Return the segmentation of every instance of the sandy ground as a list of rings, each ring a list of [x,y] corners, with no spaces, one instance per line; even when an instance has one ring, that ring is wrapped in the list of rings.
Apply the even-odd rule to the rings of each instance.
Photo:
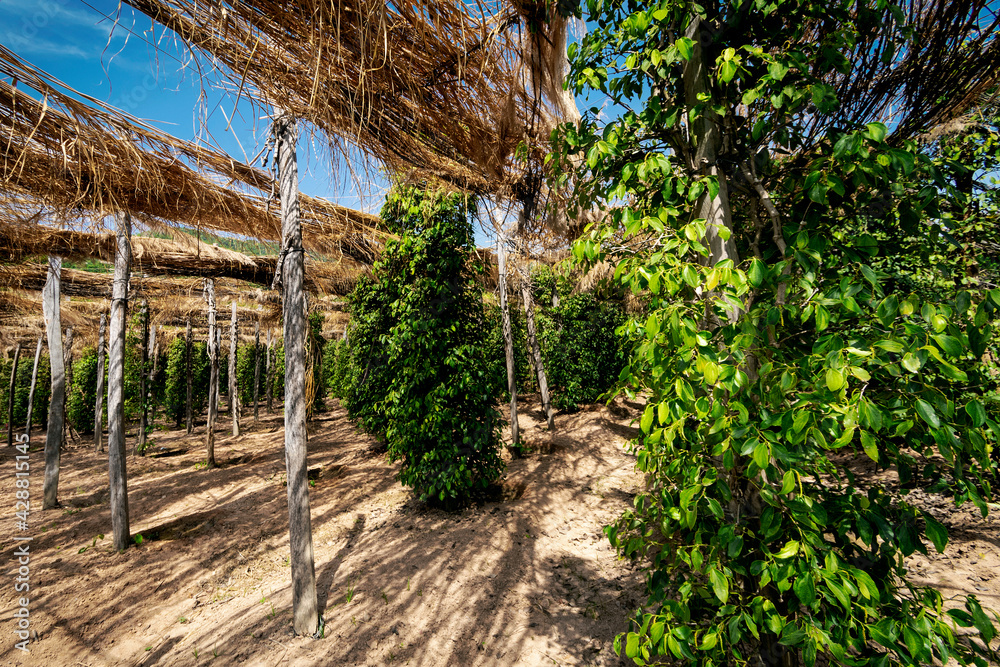
[[[309,465],[315,483],[310,492],[319,597],[326,624],[324,640],[292,636],[282,429],[280,416],[244,417],[245,435],[217,439],[218,469],[204,470],[204,425],[189,437],[182,431],[154,432],[151,456],[128,458],[131,530],[143,543],[120,555],[111,549],[106,455],[94,454],[91,443],[70,445],[63,455],[59,496],[63,509],[30,512],[31,544],[31,631],[38,634],[27,655],[15,648],[13,570],[3,588],[5,615],[0,636],[0,664],[29,665],[618,665],[611,640],[643,598],[641,572],[616,559],[600,530],[628,505],[642,483],[623,447],[637,408],[596,406],[573,415],[557,415],[554,435],[541,430],[537,404],[524,403],[520,425],[537,451],[530,458],[510,461],[501,497],[453,513],[427,507],[395,481],[395,470],[337,406],[310,424]],[[3,552],[8,558],[15,548],[13,451],[5,450],[0,458],[10,511],[4,521]],[[31,503],[41,502],[42,451],[31,452]],[[31,448],[41,450],[45,437],[36,432]]]
[[[556,433],[543,432],[537,402],[522,403],[521,427],[536,452],[528,458],[510,461],[500,497],[453,513],[427,507],[395,481],[396,466],[387,463],[370,438],[356,430],[337,406],[310,424],[311,497],[317,580],[326,629],[322,641],[292,636],[282,429],[280,416],[244,417],[244,436],[218,438],[218,469],[204,470],[204,425],[189,437],[182,431],[155,432],[150,456],[128,458],[131,530],[143,543],[119,555],[110,547],[106,457],[94,453],[90,443],[71,444],[63,455],[59,510],[31,512],[28,531],[15,532],[13,450],[0,451],[0,472],[9,509],[0,543],[7,560],[0,639],[0,665],[457,665],[621,665],[611,642],[644,598],[641,572],[615,557],[600,530],[630,504],[642,483],[622,445],[634,434],[639,405],[593,406],[577,414],[556,416]],[[947,553],[909,559],[916,583],[938,586],[949,599],[975,592],[986,607],[1000,608],[999,512],[983,519],[972,506],[958,510],[946,499],[916,492],[909,498],[950,526],[951,542]],[[30,654],[15,649],[14,592],[14,535],[31,535]],[[31,503],[41,501],[43,433],[32,437]],[[876,472],[858,456],[855,471],[870,483],[896,484],[892,472]]]

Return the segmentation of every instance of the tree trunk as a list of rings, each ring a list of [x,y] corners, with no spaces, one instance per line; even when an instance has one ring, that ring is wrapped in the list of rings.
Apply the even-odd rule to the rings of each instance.
[[[37,376],[43,340],[43,336],[39,336],[37,344],[28,399],[27,412],[27,423],[25,433],[30,439],[30,434],[32,425],[33,409],[33,403],[37,381]]]
[[[551,406],[545,371],[538,341],[536,335],[534,307],[530,284],[526,279],[522,284],[522,296],[526,317],[528,343],[537,376],[543,407],[547,417],[547,430],[554,430],[554,414]]]
[[[190,315],[188,316],[186,326],[185,349],[186,389],[186,433],[191,435],[193,428],[192,399],[193,385],[192,352],[192,327]]]
[[[117,242],[109,333],[108,412],[108,441],[111,521],[114,549],[120,552],[129,547],[130,539],[125,446],[124,381],[124,361],[130,272],[131,268],[131,222],[129,214],[125,213],[117,217]]]
[[[62,332],[60,317],[60,283],[62,258],[49,255],[47,280],[43,292],[43,309],[49,348],[51,389],[46,434],[44,484],[43,491],[43,509],[55,509],[58,505],[57,496],[59,476],[60,453],[63,441],[65,397],[65,372]]]
[[[282,290],[285,355],[285,392],[284,401],[286,465],[293,603],[293,627],[296,634],[315,635],[320,630],[312,538],[307,470],[305,382],[305,351],[306,315],[303,295],[304,257],[298,197],[298,180],[295,141],[295,120],[283,112],[275,120],[276,150],[279,168],[279,183],[282,219],[282,254],[279,260]]]
[[[513,341],[509,308],[507,296],[507,264],[506,239],[502,235],[498,240],[498,260],[499,278],[498,283],[503,336],[505,344],[505,351],[509,393],[510,393],[510,417],[512,446],[516,447],[520,444],[517,408],[517,388]]]
[[[65,373],[66,379],[63,403],[64,429],[62,440],[62,445],[65,446],[70,438],[77,439],[75,431],[71,425],[68,412],[66,408],[69,396],[73,388],[73,353],[74,331],[73,326],[66,329],[64,346],[65,366]]]
[[[12,369],[8,395],[8,418],[7,441],[8,447],[13,446],[13,427],[14,405],[15,384],[21,347],[20,342],[17,342],[15,348],[12,364]]]
[[[266,412],[271,415],[273,410],[272,405],[273,392],[272,385],[273,380],[271,355],[272,351],[272,333],[270,328],[268,328],[267,337],[267,345],[265,353],[265,359],[266,365],[265,380]]]
[[[260,359],[260,326],[259,321],[255,323],[254,352],[254,374],[253,401],[254,421],[257,422],[259,418],[258,406],[259,400]]]
[[[149,317],[148,302],[143,298],[141,305],[140,363],[139,382],[139,393],[141,409],[137,441],[134,451],[144,456],[146,447],[148,418],[148,380],[147,382],[149,347]]]
[[[208,277],[205,284],[205,290],[208,303],[208,352],[210,368],[209,397],[207,424],[207,466],[213,469],[216,465],[214,453],[215,437],[215,424],[218,410],[219,392],[219,352],[218,329],[216,321],[216,306],[214,284],[214,279]]]
[[[96,400],[94,431],[95,453],[103,453],[103,410],[105,367],[105,333],[107,322],[106,314],[101,312],[97,353],[97,367]]]
[[[240,435],[240,412],[237,377],[237,343],[238,339],[237,318],[237,303],[233,301],[231,311],[231,337],[229,361],[229,404],[232,422],[232,433],[234,437]]]

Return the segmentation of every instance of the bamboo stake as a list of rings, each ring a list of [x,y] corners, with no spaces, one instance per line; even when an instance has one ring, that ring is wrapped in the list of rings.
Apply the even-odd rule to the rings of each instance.
[[[187,434],[191,434],[193,429],[192,401],[193,384],[192,353],[192,328],[191,317],[188,315],[186,325],[185,348],[185,366],[187,379],[186,384],[186,430]]]
[[[46,432],[44,481],[43,486],[43,509],[53,509],[59,506],[57,498],[59,476],[60,452],[62,446],[65,411],[65,371],[61,322],[60,317],[60,275],[62,263],[61,257],[48,256],[48,276],[43,293],[43,308],[49,351],[51,389]]]
[[[497,243],[500,306],[502,322],[502,328],[505,345],[505,351],[509,393],[510,393],[510,417],[512,446],[516,447],[520,444],[519,435],[519,427],[517,409],[517,389],[512,330],[506,286],[507,276],[507,265],[506,238],[501,235]]]
[[[259,418],[259,390],[260,368],[260,326],[259,320],[255,323],[254,362],[254,375],[253,398],[254,421],[257,422]]]
[[[268,327],[267,338],[267,347],[265,353],[266,360],[265,382],[266,410],[268,414],[272,414],[272,405],[273,391],[272,384],[273,380],[272,369],[272,331]]]
[[[8,414],[7,443],[8,447],[13,446],[13,424],[14,404],[15,384],[21,348],[21,343],[17,342],[15,348],[12,365],[12,369],[8,395]]]
[[[297,634],[316,636],[321,630],[316,584],[311,526],[307,464],[305,387],[305,352],[306,314],[303,296],[304,258],[298,196],[298,178],[295,143],[296,128],[294,119],[286,113],[278,112],[274,126],[278,160],[282,226],[282,251],[276,278],[280,276],[283,301],[283,315],[285,350],[285,392],[284,401],[287,490],[289,514],[290,560],[292,573],[293,627]]]
[[[148,391],[147,370],[149,351],[149,312],[147,300],[143,299],[140,308],[141,329],[140,340],[140,350],[139,393],[141,408],[137,440],[134,452],[144,456],[146,446],[148,419],[148,411],[147,398]]]
[[[216,309],[214,279],[207,278],[205,290],[208,303],[208,346],[210,370],[208,415],[207,432],[207,466],[213,469],[216,465],[214,453],[215,437],[214,429],[218,410],[219,394],[219,350],[218,329],[216,321]]]
[[[96,401],[94,430],[95,452],[100,454],[103,450],[103,444],[102,440],[103,428],[103,406],[104,390],[105,368],[105,333],[107,321],[106,314],[102,312],[100,319],[98,344],[97,353],[97,368]]]
[[[152,367],[150,372],[149,385],[150,409],[151,413],[149,423],[151,426],[155,424],[157,407],[157,393],[155,389],[155,383],[158,372],[158,360],[159,356],[158,352],[157,331],[160,325],[153,325],[150,331],[150,347],[152,358]]]
[[[25,432],[26,436],[30,437],[30,433],[32,424],[33,410],[33,403],[37,381],[37,376],[43,340],[43,336],[40,335],[38,339],[34,361],[32,376],[29,392],[27,411],[27,424]]]
[[[523,280],[521,284],[522,296],[526,317],[528,342],[539,386],[543,407],[547,416],[547,430],[554,430],[554,414],[551,406],[547,383],[547,380],[536,332],[534,306],[529,280]]]
[[[108,416],[108,434],[110,501],[113,544],[116,551],[122,552],[129,546],[130,538],[125,446],[124,381],[124,362],[130,269],[131,265],[131,220],[128,212],[117,215],[117,243],[109,329]]]
[[[240,413],[237,376],[237,342],[238,338],[237,319],[237,305],[234,300],[231,305],[231,337],[230,346],[228,382],[229,388],[229,404],[232,422],[232,432],[234,437],[240,436]]]
[[[63,402],[64,426],[64,430],[62,440],[62,445],[65,446],[71,437],[74,441],[78,439],[74,429],[70,423],[69,414],[66,408],[69,396],[73,388],[73,353],[74,331],[73,326],[66,329],[64,348],[66,383]]]

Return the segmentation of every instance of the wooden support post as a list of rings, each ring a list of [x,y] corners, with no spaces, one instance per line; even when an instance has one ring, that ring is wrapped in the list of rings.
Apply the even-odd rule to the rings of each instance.
[[[501,235],[498,241],[497,249],[498,257],[498,284],[503,336],[504,338],[508,385],[510,396],[510,419],[512,443],[514,447],[519,446],[519,428],[517,408],[517,386],[511,321],[507,296],[507,259],[506,238]]]
[[[522,299],[526,315],[527,333],[529,349],[533,360],[533,364],[537,377],[544,410],[547,416],[547,430],[554,430],[554,413],[551,406],[547,384],[547,380],[536,332],[534,306],[530,282],[526,279],[521,283]]]
[[[148,303],[144,298],[141,303],[140,318],[141,322],[140,345],[139,391],[140,405],[140,416],[137,439],[134,452],[144,455],[146,446],[148,421],[148,378],[149,334],[149,316]]]
[[[254,374],[253,401],[254,421],[257,422],[259,418],[259,409],[258,405],[259,401],[260,360],[260,325],[258,320],[255,324],[254,351]]]
[[[100,454],[103,450],[103,410],[105,367],[105,333],[107,321],[106,314],[102,312],[100,317],[99,334],[97,352],[97,367],[96,400],[94,431],[95,452]]]
[[[7,447],[13,446],[13,429],[14,401],[16,378],[19,361],[21,347],[21,343],[17,342],[14,351],[8,397],[8,414]]]
[[[210,369],[208,414],[207,425],[207,466],[213,469],[216,465],[214,453],[215,437],[214,429],[218,411],[219,391],[219,346],[214,282],[214,278],[207,278],[205,285],[205,291],[208,302],[208,352]]]
[[[185,349],[185,366],[187,383],[186,390],[186,433],[191,435],[193,428],[192,399],[193,387],[192,346],[192,327],[190,315],[188,316],[186,326]]]
[[[265,363],[266,367],[265,376],[265,386],[266,410],[268,414],[272,414],[272,408],[273,390],[272,385],[273,381],[272,368],[272,330],[268,327],[267,338],[267,344],[265,352]]]
[[[47,279],[43,292],[43,311],[49,348],[51,389],[46,433],[44,482],[43,491],[43,509],[55,509],[58,505],[57,496],[59,476],[60,454],[63,439],[65,398],[65,372],[62,332],[60,317],[60,283],[62,258],[49,255]]]
[[[113,547],[119,552],[124,551],[130,544],[126,465],[124,395],[124,359],[128,303],[129,282],[131,267],[131,220],[128,212],[117,215],[117,238],[109,333],[108,415],[109,484]]]
[[[66,408],[68,402],[68,398],[72,391],[73,387],[73,353],[74,331],[73,327],[67,327],[65,335],[64,349],[65,365],[65,373],[66,379],[63,403],[64,425],[64,430],[62,440],[62,446],[66,445],[71,436],[75,441],[77,437],[74,430],[70,423],[69,414]]]
[[[33,413],[33,403],[37,381],[37,377],[43,340],[43,335],[40,335],[37,343],[32,374],[29,392],[27,410],[27,422],[25,435],[30,437]]]
[[[240,435],[240,411],[237,376],[237,347],[238,339],[237,316],[237,303],[233,300],[231,311],[231,333],[228,380],[229,378],[229,404],[232,422],[232,434],[235,437]]]
[[[321,631],[315,575],[307,469],[305,382],[305,353],[306,315],[303,289],[304,273],[304,256],[298,196],[298,177],[296,155],[296,123],[288,113],[278,112],[275,123],[276,150],[278,161],[282,225],[282,249],[279,262],[283,307],[285,358],[285,394],[284,398],[285,442],[293,611],[293,629],[298,635],[315,635]]]

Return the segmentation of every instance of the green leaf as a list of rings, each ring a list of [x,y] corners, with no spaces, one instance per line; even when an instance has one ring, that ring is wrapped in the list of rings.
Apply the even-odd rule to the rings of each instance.
[[[754,258],[751,262],[747,275],[750,283],[755,288],[761,285],[766,277],[767,273],[766,265],[759,259]]]
[[[939,429],[941,425],[940,419],[932,406],[922,399],[917,399],[915,403],[915,408],[918,415],[929,425],[934,429]]]
[[[625,650],[626,657],[633,659],[637,657],[639,644],[639,635],[635,633],[628,633]]]
[[[830,368],[826,372],[826,383],[829,390],[836,392],[840,390],[846,383],[846,379],[843,371]]]
[[[694,42],[690,38],[682,37],[675,42],[675,45],[681,55],[686,61],[690,61],[693,55]]]
[[[972,399],[966,404],[965,409],[972,421],[973,425],[977,428],[982,427],[986,421],[986,413],[984,408],[978,400]]]
[[[932,335],[932,338],[945,353],[952,357],[961,357],[963,353],[963,347],[959,339],[949,335],[941,334]]]
[[[719,80],[725,83],[729,83],[735,76],[738,70],[738,62],[730,60],[722,63],[719,70]]]
[[[770,446],[766,443],[762,442],[754,448],[753,455],[753,460],[759,468],[766,469],[770,461]]]
[[[647,405],[640,423],[641,430],[645,433],[649,434],[654,416],[654,410],[652,405]]]
[[[908,352],[904,356],[901,362],[904,368],[905,368],[912,373],[917,373],[920,369],[922,365],[919,358],[915,355]]]
[[[782,485],[780,493],[783,495],[790,493],[796,486],[796,482],[797,480],[795,471],[789,470],[783,475]]]
[[[879,460],[879,453],[875,438],[868,431],[862,431],[860,435],[863,449],[870,458],[877,463]]]
[[[876,142],[881,143],[885,138],[888,130],[884,124],[877,122],[871,122],[866,125],[868,131],[866,133],[869,138]]]
[[[728,601],[729,595],[729,581],[718,569],[712,569],[709,574],[709,578],[715,595],[724,605]]]
[[[805,573],[798,576],[793,586],[793,589],[796,595],[803,604],[809,606],[815,601],[815,584],[811,573]]]
[[[778,559],[787,559],[796,555],[799,550],[799,541],[790,540],[785,545],[775,556]]]
[[[943,553],[947,545],[948,541],[947,529],[932,516],[929,513],[921,511],[926,525],[925,531],[927,536],[931,541],[939,553]]]
[[[996,631],[992,623],[986,615],[978,601],[974,595],[969,595],[966,601],[966,608],[971,612],[973,623],[980,632],[984,641],[989,644],[996,635]]]

